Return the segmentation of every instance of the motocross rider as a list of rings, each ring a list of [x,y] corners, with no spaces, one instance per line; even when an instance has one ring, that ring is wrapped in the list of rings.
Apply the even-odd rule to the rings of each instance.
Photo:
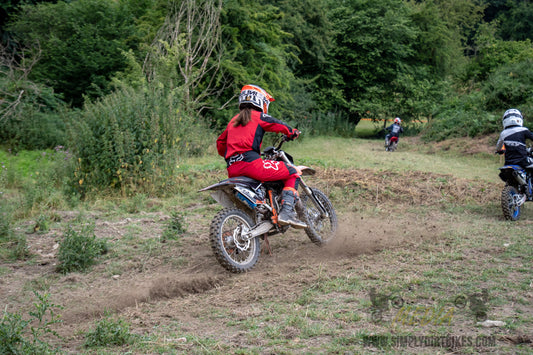
[[[525,143],[526,139],[533,140],[533,133],[527,128],[523,126],[523,117],[520,111],[516,109],[508,109],[504,114],[502,119],[503,129],[498,140],[496,148],[496,153],[501,154],[505,154],[505,165],[519,165],[524,168],[533,168],[533,158],[528,153],[528,149]]]
[[[386,128],[386,130],[390,132],[385,136],[385,146],[386,148],[389,144],[391,136],[392,137],[397,137],[399,142],[399,137],[400,133],[403,133],[403,129],[401,126],[401,119],[398,117],[396,117],[393,124]]]
[[[300,132],[283,122],[268,115],[269,103],[275,100],[268,92],[256,85],[244,85],[241,90],[239,97],[239,108],[240,112],[231,119],[223,133],[219,136],[216,143],[218,152],[227,162],[228,177],[246,176],[261,181],[274,181],[281,180],[285,183],[282,193],[282,205],[278,217],[278,223],[282,225],[290,225],[296,228],[307,228],[306,224],[298,219],[294,207],[299,198],[297,188],[300,180],[298,170],[280,161],[262,160],[260,150],[265,131],[285,134],[291,141],[299,136]]]

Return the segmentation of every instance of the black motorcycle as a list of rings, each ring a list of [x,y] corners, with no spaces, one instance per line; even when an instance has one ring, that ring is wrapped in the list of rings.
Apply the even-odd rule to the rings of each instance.
[[[507,165],[500,168],[499,176],[506,184],[503,189],[501,195],[501,205],[504,217],[508,220],[516,221],[520,218],[521,208],[526,201],[533,201],[532,172],[530,169],[527,170],[518,165]],[[532,153],[531,148],[528,148],[528,153],[531,157]]]
[[[216,258],[223,267],[232,272],[239,273],[248,271],[254,267],[258,260],[261,250],[260,239],[267,243],[270,236],[286,232],[291,227],[287,225],[280,225],[277,220],[278,213],[280,209],[282,192],[284,185],[282,181],[262,182],[242,176],[230,178],[200,190],[201,191],[210,191],[213,198],[225,208],[216,214],[211,223],[210,230],[210,241]],[[309,187],[301,176],[299,187],[300,198],[295,207],[299,219],[307,224],[305,232],[312,242],[320,246],[332,240],[335,236],[338,226],[337,218],[333,205],[325,194],[317,188]],[[275,146],[266,148],[261,156],[268,160],[282,161],[295,167],[303,176],[315,174],[315,170],[305,166],[295,166],[292,157],[280,149],[284,142],[289,140],[286,136],[282,136]]]

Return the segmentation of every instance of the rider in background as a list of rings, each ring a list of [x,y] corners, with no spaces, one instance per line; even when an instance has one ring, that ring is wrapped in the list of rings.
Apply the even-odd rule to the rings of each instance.
[[[298,184],[300,180],[298,171],[293,167],[279,161],[263,160],[260,155],[262,142],[265,131],[285,134],[291,141],[299,136],[300,132],[283,122],[268,115],[269,103],[275,100],[268,92],[256,85],[244,85],[239,96],[239,113],[233,117],[222,134],[217,138],[217,148],[219,155],[223,156],[227,163],[228,177],[246,176],[263,182],[282,180],[284,184],[282,195],[282,205],[278,217],[278,223],[282,225],[290,225],[297,228],[307,228],[306,224],[298,219],[294,207],[298,200]]]
[[[390,138],[393,137],[397,137],[399,142],[399,137],[400,133],[403,133],[403,129],[401,126],[401,119],[398,117],[396,117],[393,124],[386,128],[386,130],[390,132],[385,136],[385,146],[386,148],[389,144]]]
[[[527,139],[533,140],[533,133],[527,128],[523,126],[523,117],[520,111],[516,109],[508,109],[504,114],[502,119],[503,129],[498,140],[496,148],[496,153],[501,154],[505,154],[505,165],[519,165],[524,168],[533,168],[533,160],[528,153],[527,147],[525,143]]]

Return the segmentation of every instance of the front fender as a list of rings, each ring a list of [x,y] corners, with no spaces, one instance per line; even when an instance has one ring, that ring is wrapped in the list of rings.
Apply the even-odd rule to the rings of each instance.
[[[300,175],[307,176],[314,175],[316,174],[316,170],[312,168],[306,166],[300,165],[301,166],[296,166],[296,168],[300,174]]]

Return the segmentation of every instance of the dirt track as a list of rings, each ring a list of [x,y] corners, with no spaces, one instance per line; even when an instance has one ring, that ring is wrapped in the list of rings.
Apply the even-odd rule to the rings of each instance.
[[[438,240],[450,221],[433,208],[424,216],[406,212],[409,206],[424,204],[429,206],[474,200],[482,202],[497,199],[498,189],[493,186],[479,186],[470,181],[414,172],[403,174],[385,172],[325,170],[319,172],[318,186],[325,191],[336,190],[336,200],[342,202],[341,192],[357,197],[363,204],[353,205],[339,213],[340,230],[337,239],[322,249],[312,244],[303,232],[291,231],[284,235],[270,238],[271,256],[264,250],[253,272],[239,275],[230,274],[220,267],[213,256],[208,241],[208,216],[193,214],[187,215],[188,235],[182,239],[180,248],[163,245],[153,250],[142,250],[126,259],[121,259],[121,272],[119,276],[112,274],[114,258],[108,258],[85,274],[77,273],[60,276],[55,273],[57,243],[60,231],[52,231],[44,235],[28,235],[30,250],[37,257],[31,265],[22,262],[9,266],[11,273],[0,281],[0,299],[7,300],[10,309],[28,309],[32,297],[26,286],[53,275],[55,279],[48,291],[53,297],[53,302],[64,307],[61,313],[63,322],[56,330],[66,339],[65,351],[78,352],[83,340],[81,332],[87,331],[107,310],[118,314],[130,323],[134,334],[154,334],[168,327],[182,333],[212,338],[224,345],[223,349],[259,346],[267,353],[277,352],[267,339],[254,339],[245,331],[236,331],[228,322],[228,317],[237,321],[263,316],[270,311],[261,306],[265,301],[282,299],[296,307],[298,298],[317,282],[357,273],[369,278],[386,273],[393,265],[384,264],[379,252],[401,248],[416,249],[420,244]],[[96,236],[117,243],[127,237],[133,224],[140,239],[150,239],[161,235],[164,222],[170,217],[157,213],[147,213],[112,222],[95,213]],[[287,339],[295,339],[310,350],[318,343],[332,341],[329,337],[302,339],[297,328],[286,327]],[[179,337],[162,336],[161,343],[175,343],[177,352],[198,349],[199,345]],[[390,223],[393,216],[381,213],[371,214],[358,212],[371,205],[396,211],[405,210],[400,214],[394,213],[395,223]],[[350,296],[361,301],[369,298],[366,292],[361,291]],[[348,331],[355,332],[362,324],[347,322]],[[63,223],[75,215],[70,212],[62,212]],[[346,295],[339,295],[339,302],[344,302]]]

